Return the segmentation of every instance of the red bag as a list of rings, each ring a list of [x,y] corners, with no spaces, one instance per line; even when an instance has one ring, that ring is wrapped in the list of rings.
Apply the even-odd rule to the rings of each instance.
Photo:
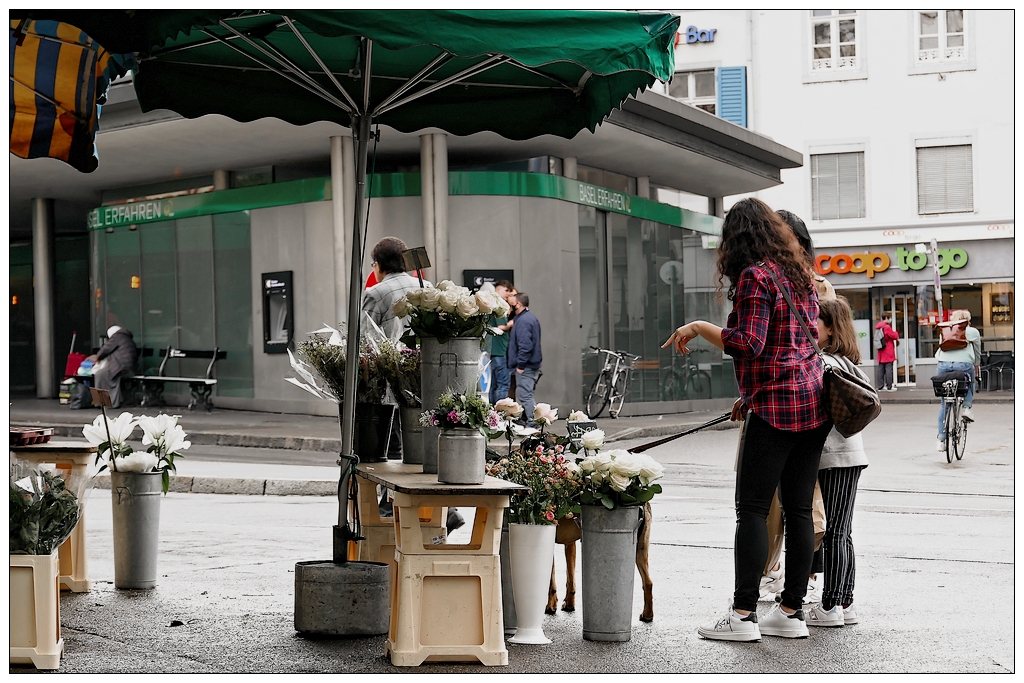
[[[967,347],[968,343],[966,336],[966,323],[956,325],[940,327],[941,340],[939,346],[940,350],[949,351],[963,349]]]
[[[76,353],[69,353],[67,359],[64,375],[65,379],[75,376],[81,363],[88,357],[84,354]]]

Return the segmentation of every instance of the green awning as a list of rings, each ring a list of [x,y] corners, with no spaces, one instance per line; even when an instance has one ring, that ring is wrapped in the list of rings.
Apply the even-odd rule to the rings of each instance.
[[[191,118],[215,112],[243,122],[272,116],[300,126],[324,120],[350,125],[349,110],[364,110],[359,37],[373,41],[370,100],[373,121],[407,133],[431,126],[459,136],[487,130],[516,141],[549,133],[570,139],[583,129],[592,130],[625,99],[672,75],[678,17],[662,13],[589,11],[285,10],[263,12],[139,11],[127,16],[123,10],[85,11],[49,11],[73,23],[109,49],[142,51],[134,85],[144,111],[165,107]],[[427,70],[427,75],[386,106],[387,100],[403,85]],[[451,77],[457,84],[437,88]],[[159,41],[143,50],[145,40]]]

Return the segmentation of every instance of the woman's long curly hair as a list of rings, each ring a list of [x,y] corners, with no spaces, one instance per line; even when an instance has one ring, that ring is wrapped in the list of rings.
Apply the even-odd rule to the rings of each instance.
[[[739,276],[745,268],[760,261],[771,261],[780,267],[792,284],[796,295],[803,298],[809,296],[812,284],[810,273],[811,262],[791,228],[765,203],[755,198],[746,198],[734,204],[726,215],[718,248],[719,288],[727,277],[729,281],[728,298],[734,300]]]

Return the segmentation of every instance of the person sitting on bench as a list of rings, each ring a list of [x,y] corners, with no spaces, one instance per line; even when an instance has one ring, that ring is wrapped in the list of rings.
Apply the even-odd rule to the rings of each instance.
[[[120,408],[122,398],[120,380],[122,375],[130,375],[134,372],[138,356],[138,350],[134,341],[132,333],[119,325],[115,324],[106,330],[108,339],[98,352],[88,358],[94,362],[104,361],[93,374],[96,388],[109,391],[113,408]]]

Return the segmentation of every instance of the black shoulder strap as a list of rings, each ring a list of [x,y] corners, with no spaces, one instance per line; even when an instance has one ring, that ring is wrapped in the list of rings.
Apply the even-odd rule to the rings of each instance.
[[[764,262],[759,263],[767,272],[777,286],[794,316],[796,318],[804,332],[814,348],[817,354],[821,355],[822,352],[803,318],[797,310],[788,292],[781,284],[772,270]]]

